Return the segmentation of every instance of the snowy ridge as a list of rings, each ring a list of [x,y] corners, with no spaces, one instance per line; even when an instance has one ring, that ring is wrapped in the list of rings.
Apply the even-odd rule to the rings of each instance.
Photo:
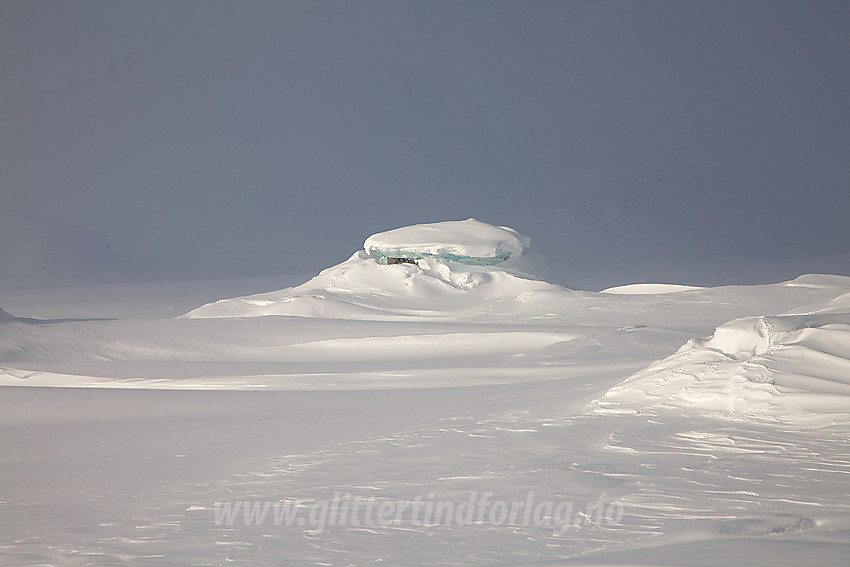
[[[673,355],[655,363],[608,391],[593,403],[599,412],[641,412],[651,408],[679,408],[688,414],[703,413],[731,417],[822,426],[837,423],[850,423],[850,313],[740,318],[719,326],[709,340],[691,339]]]
[[[1,308],[0,309],[0,323],[12,322],[17,321],[17,318],[7,312]]]

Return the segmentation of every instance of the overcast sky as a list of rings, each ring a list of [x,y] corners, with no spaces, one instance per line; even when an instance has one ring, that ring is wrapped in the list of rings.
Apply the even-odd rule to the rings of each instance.
[[[591,2],[397,1],[70,1],[0,1],[0,205],[73,222],[102,234],[119,254],[140,265],[187,275],[250,275],[309,272],[344,260],[369,234],[407,224],[472,217],[520,229],[552,264],[577,270],[629,260],[650,264],[668,259],[737,256],[772,258],[834,254],[850,250],[850,1],[595,1]]]

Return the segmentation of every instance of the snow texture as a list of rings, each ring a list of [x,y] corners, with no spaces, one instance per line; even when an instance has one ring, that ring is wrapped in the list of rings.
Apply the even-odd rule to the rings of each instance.
[[[845,565],[850,548],[850,278],[813,274],[780,284],[688,289],[675,294],[629,286],[626,294],[578,292],[547,282],[531,253],[525,250],[496,265],[475,265],[424,253],[414,264],[383,265],[365,250],[298,286],[251,296],[265,281],[216,284],[246,295],[202,306],[177,319],[169,307],[204,304],[213,290],[191,284],[79,286],[64,292],[4,291],[0,330],[0,565],[375,565],[441,566],[534,565],[746,565],[750,566]],[[538,522],[490,521],[495,505],[476,522],[415,522],[410,515],[375,525],[340,522],[318,532],[310,525],[252,521],[240,514],[231,525],[216,524],[217,503],[331,502],[337,493],[351,500],[381,503],[448,502],[459,508],[474,495],[490,494],[493,501],[572,503],[562,530],[553,530],[545,507]],[[599,502],[603,511],[622,510],[616,523],[594,511]]]
[[[696,414],[723,414],[731,417],[814,425],[850,423],[850,314],[751,317],[733,320],[718,327],[710,339],[691,339],[672,356],[656,362],[618,386],[611,389],[597,402],[602,411],[645,411],[656,407],[678,408]]]

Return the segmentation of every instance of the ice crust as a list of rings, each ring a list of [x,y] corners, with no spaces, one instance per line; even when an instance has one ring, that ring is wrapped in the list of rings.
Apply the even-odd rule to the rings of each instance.
[[[432,257],[443,260],[476,265],[489,265],[498,264],[510,258],[521,255],[530,244],[529,238],[508,227],[494,226],[472,218],[462,221],[449,221],[408,226],[372,235],[364,243],[365,253],[386,264],[386,258],[401,258],[413,260]]]

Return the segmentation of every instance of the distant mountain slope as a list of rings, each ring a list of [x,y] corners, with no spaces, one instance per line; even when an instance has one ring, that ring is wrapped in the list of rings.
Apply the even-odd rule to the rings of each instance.
[[[137,272],[136,268],[129,264],[113,251],[102,237],[79,226],[21,211],[0,208],[0,284],[0,288],[27,287],[47,287],[55,285],[79,284],[121,280]]]

